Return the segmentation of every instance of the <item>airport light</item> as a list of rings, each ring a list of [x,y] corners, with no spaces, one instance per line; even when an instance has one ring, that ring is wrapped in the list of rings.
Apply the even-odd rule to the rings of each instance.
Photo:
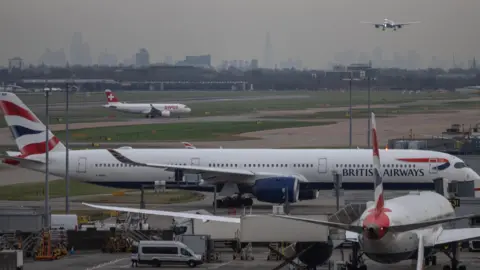
[[[68,81],[66,82],[65,97],[66,101],[65,114],[65,120],[66,130],[65,128],[66,137],[65,141],[66,145],[66,155],[65,182],[65,214],[69,214],[70,207],[69,202],[69,184],[70,180],[69,169],[69,90],[71,86],[73,83],[73,77],[71,81],[70,79],[70,85]]]
[[[350,70],[349,88],[349,147],[351,150],[352,146],[352,88],[353,72],[351,71]]]
[[[49,173],[49,96],[51,93],[51,87],[50,89],[46,87],[45,86],[44,92],[45,90],[45,103],[46,123],[45,146],[46,147],[45,152],[46,157],[45,168],[45,185],[44,192],[45,200],[44,204],[45,210],[45,226],[46,228],[50,228],[50,221],[49,198],[49,183],[48,179]]]
[[[367,102],[368,104],[368,121],[367,126],[368,124],[367,138],[367,142],[368,148],[370,148],[371,124],[371,95],[370,76],[370,69],[371,71],[370,67],[367,71],[367,76],[368,94]]]

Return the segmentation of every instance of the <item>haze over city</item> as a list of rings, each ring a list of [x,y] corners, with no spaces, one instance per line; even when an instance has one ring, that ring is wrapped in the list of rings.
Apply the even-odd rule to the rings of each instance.
[[[268,32],[271,40],[271,66],[288,60],[310,68],[326,68],[335,63],[345,64],[354,62],[381,61],[387,66],[401,66],[407,68],[441,67],[448,68],[454,64],[465,68],[474,57],[479,58],[480,32],[477,21],[480,2],[476,0],[451,1],[447,0],[400,1],[376,0],[355,1],[351,0],[322,1],[314,0],[291,1],[287,0],[237,1],[205,0],[199,1],[177,0],[144,0],[140,1],[122,0],[83,1],[63,0],[28,0],[20,1],[9,0],[0,2],[0,35],[2,39],[0,50],[0,65],[8,66],[8,59],[17,56],[23,58],[26,64],[37,64],[47,48],[53,51],[64,50],[67,61],[72,61],[70,50],[74,32],[81,33],[83,42],[88,44],[91,59],[87,63],[96,64],[103,54],[114,55],[119,63],[125,62],[142,48],[147,48],[151,63],[182,61],[186,55],[212,55],[212,65],[220,65],[224,60],[243,59],[257,59],[263,67],[266,51],[266,37]],[[397,22],[422,21],[418,24],[409,26],[397,31],[382,31],[359,21],[382,22],[385,17]],[[380,61],[378,48],[382,51]]]

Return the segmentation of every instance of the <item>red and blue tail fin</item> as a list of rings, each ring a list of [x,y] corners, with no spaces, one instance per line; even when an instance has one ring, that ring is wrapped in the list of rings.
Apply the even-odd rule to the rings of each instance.
[[[48,151],[65,151],[66,149],[59,139],[48,130],[48,150],[46,146],[46,127],[37,117],[14,93],[6,92],[0,92],[0,107],[3,112],[5,120],[14,138],[22,157],[38,154],[44,154]]]
[[[380,174],[380,161],[378,143],[375,115],[372,111],[371,118],[372,129],[372,133],[373,157],[373,161],[375,180],[375,188],[374,192],[375,200],[375,210],[379,213],[383,209],[384,205],[384,201],[383,182],[382,178]]]

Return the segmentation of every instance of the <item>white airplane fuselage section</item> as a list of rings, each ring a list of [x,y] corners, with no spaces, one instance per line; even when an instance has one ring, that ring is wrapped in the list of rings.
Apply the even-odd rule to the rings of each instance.
[[[210,183],[221,182],[232,182],[244,184],[253,184],[256,180],[277,175],[286,176],[296,176],[302,181],[314,185],[313,189],[331,189],[334,170],[342,175],[343,189],[365,189],[370,190],[374,187],[372,182],[373,168],[371,157],[371,150],[367,149],[185,149],[116,149],[123,155],[137,162],[147,163],[202,166],[208,168],[239,169],[246,170],[256,173],[253,177],[218,177],[203,180]],[[381,150],[382,164],[381,173],[384,181],[385,189],[413,190],[418,189],[433,188],[433,179],[440,178],[445,178],[458,181],[475,180],[475,187],[479,186],[480,177],[470,168],[456,165],[464,163],[459,158],[439,152],[419,150]],[[131,187],[138,183],[151,183],[158,180],[173,181],[174,173],[160,168],[144,167],[137,167],[119,162],[105,149],[93,150],[73,150],[69,152],[70,176],[75,179],[99,184],[106,183],[111,186],[124,187]],[[62,178],[65,173],[65,152],[50,152],[49,172]],[[44,171],[43,166],[39,166],[36,170]]]
[[[455,212],[449,201],[441,195],[435,192],[427,192],[429,191],[410,194],[385,201],[385,214],[388,218],[391,226],[402,225],[422,222],[443,219],[455,216]],[[363,235],[359,235],[359,243],[366,256],[375,261],[381,263],[396,263],[401,261],[410,259],[415,256],[418,249],[419,234],[424,236],[425,241],[430,246],[434,245],[436,237],[442,232],[443,228],[441,224],[432,226],[417,230],[413,230],[399,233],[387,231],[385,235],[381,239],[377,240],[370,239]],[[375,206],[373,205],[364,212],[359,220],[359,224],[363,224],[368,215],[374,210]]]
[[[167,111],[173,114],[183,114],[190,113],[192,110],[183,104],[164,104],[160,103],[160,104],[156,103],[152,104],[144,103],[110,103],[104,107],[111,108],[120,111],[130,113],[142,114],[146,114],[151,113],[152,107],[157,110],[161,113]]]

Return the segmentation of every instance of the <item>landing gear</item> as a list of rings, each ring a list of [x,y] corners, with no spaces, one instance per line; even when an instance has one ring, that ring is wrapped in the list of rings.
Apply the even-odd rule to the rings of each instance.
[[[155,116],[151,114],[148,114],[144,116],[147,118],[155,118]]]
[[[226,197],[221,199],[217,199],[216,202],[217,207],[220,208],[239,207],[248,207],[253,205],[253,199],[240,196],[234,196],[236,197],[231,196],[233,197]]]
[[[347,264],[347,270],[367,270],[367,266],[366,266],[362,257],[363,253],[359,253],[360,249],[360,247],[359,243],[355,242],[353,243],[352,244],[352,252],[350,255],[350,260]]]
[[[443,251],[450,259],[452,264],[443,266],[443,270],[465,270],[467,269],[465,265],[461,265],[459,264],[458,255],[459,247],[458,243],[454,242],[449,244],[447,248]]]
[[[436,256],[432,256],[430,257],[426,257],[425,260],[425,266],[428,266],[430,264],[433,266],[437,265],[437,258]]]

